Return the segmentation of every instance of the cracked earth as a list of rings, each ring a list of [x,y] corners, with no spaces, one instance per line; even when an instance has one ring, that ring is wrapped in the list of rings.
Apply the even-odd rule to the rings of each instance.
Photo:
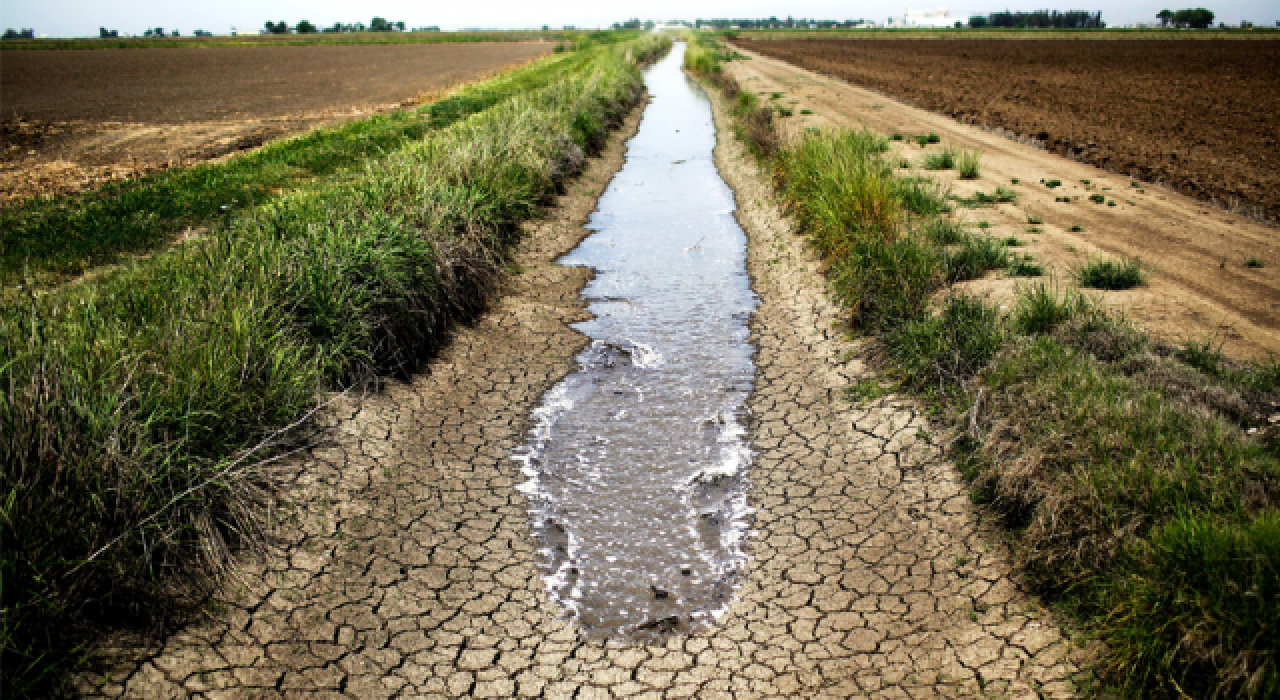
[[[844,387],[868,375],[857,341],[848,341],[814,260],[774,205],[767,181],[734,139],[717,102],[717,164],[738,197],[739,219],[749,236],[748,268],[762,303],[751,324],[758,374],[750,404],[754,460],[749,498],[754,511],[748,574],[734,606],[716,628],[656,644],[621,646],[586,640],[547,596],[530,532],[527,502],[515,488],[523,476],[508,455],[523,443],[541,395],[569,372],[586,339],[566,324],[586,318],[579,292],[591,272],[554,263],[589,233],[581,227],[613,174],[621,165],[639,110],[543,221],[534,223],[516,261],[522,269],[488,313],[456,335],[424,374],[362,399],[347,399],[330,417],[332,440],[299,460],[288,498],[299,506],[295,517],[278,528],[271,550],[245,564],[200,621],[144,649],[122,644],[101,653],[112,671],[80,679],[82,694],[117,697],[276,698],[504,697],[593,698],[933,697],[937,696],[1070,697],[1081,652],[1048,614],[1018,588],[996,531],[985,526],[920,409],[897,396],[857,404],[844,398]]]

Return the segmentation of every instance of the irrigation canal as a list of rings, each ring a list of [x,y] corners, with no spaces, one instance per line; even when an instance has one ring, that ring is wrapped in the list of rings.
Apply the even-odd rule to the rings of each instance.
[[[746,237],[733,216],[735,198],[714,165],[715,129],[708,97],[682,71],[683,43],[645,72],[651,99],[623,166],[601,198],[588,226],[594,233],[560,263],[593,267],[598,274],[584,292],[595,319],[576,326],[593,341],[577,358],[578,368],[544,397],[529,443],[515,454],[529,479],[522,487],[530,500],[549,590],[593,636],[642,637],[704,625],[727,608],[744,556],[746,471],[751,458],[741,417],[754,373],[747,320],[757,303],[745,272]]]

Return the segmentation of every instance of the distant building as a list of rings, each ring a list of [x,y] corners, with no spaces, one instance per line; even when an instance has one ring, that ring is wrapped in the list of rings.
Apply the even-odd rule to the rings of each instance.
[[[904,15],[890,17],[884,25],[888,28],[953,28],[958,20],[950,15],[947,6],[938,6],[938,7],[916,10],[908,9]]]

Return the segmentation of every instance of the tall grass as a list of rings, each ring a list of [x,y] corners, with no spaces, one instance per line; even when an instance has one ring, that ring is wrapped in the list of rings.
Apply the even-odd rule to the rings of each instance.
[[[255,540],[263,501],[272,494],[271,460],[304,438],[305,419],[326,391],[354,386],[378,372],[409,372],[442,340],[449,324],[481,309],[524,220],[533,216],[634,104],[642,88],[635,62],[667,48],[669,40],[651,39],[628,45],[595,48],[550,85],[521,92],[370,163],[348,182],[333,182],[279,198],[214,231],[207,241],[125,267],[91,282],[25,298],[0,312],[0,455],[2,459],[5,688],[14,695],[45,693],[73,647],[92,633],[95,619],[117,621],[120,606],[155,604],[160,580],[171,574],[207,577],[227,567],[234,549]]]
[[[1280,429],[1266,426],[1280,399],[1280,363],[1231,362],[1202,348],[1170,349],[1075,291],[1040,284],[1021,288],[1009,312],[963,294],[937,294],[947,285],[1011,263],[1001,241],[969,233],[947,217],[944,191],[921,189],[919,179],[896,176],[884,157],[884,139],[864,131],[811,131],[769,161],[783,203],[824,261],[832,290],[855,323],[880,335],[884,372],[958,422],[960,436],[953,453],[978,498],[1007,521],[1017,563],[1033,586],[1107,644],[1101,679],[1126,697],[1275,697],[1280,691]],[[1114,266],[1130,278],[1136,265]]]
[[[582,68],[583,64],[592,60],[590,52],[575,52],[544,59],[463,90],[424,107],[361,120],[280,141],[226,161],[148,175],[137,180],[109,185],[99,191],[45,200],[33,200],[0,211],[0,300],[14,298],[15,285],[50,286],[95,267],[167,247],[184,228],[208,226],[243,214],[258,205],[277,199],[281,190],[291,190],[319,178],[341,178],[368,161],[377,159],[427,135],[515,96],[550,85]]]

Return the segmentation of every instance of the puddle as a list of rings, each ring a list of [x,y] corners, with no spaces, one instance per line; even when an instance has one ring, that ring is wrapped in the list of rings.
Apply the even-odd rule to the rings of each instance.
[[[542,398],[528,443],[514,454],[528,479],[520,488],[530,499],[534,529],[550,594],[579,621],[587,637],[643,641],[672,632],[688,632],[712,623],[730,604],[745,562],[747,468],[751,459],[744,428],[745,402],[755,376],[747,322],[757,303],[745,270],[746,238],[733,217],[734,199],[712,162],[716,134],[705,94],[680,71],[685,44],[677,44],[670,54],[645,72],[652,97],[622,168],[603,195],[588,227],[595,232],[560,262],[596,268],[597,275],[584,292],[595,319],[575,326],[593,341],[577,358],[578,369]]]

